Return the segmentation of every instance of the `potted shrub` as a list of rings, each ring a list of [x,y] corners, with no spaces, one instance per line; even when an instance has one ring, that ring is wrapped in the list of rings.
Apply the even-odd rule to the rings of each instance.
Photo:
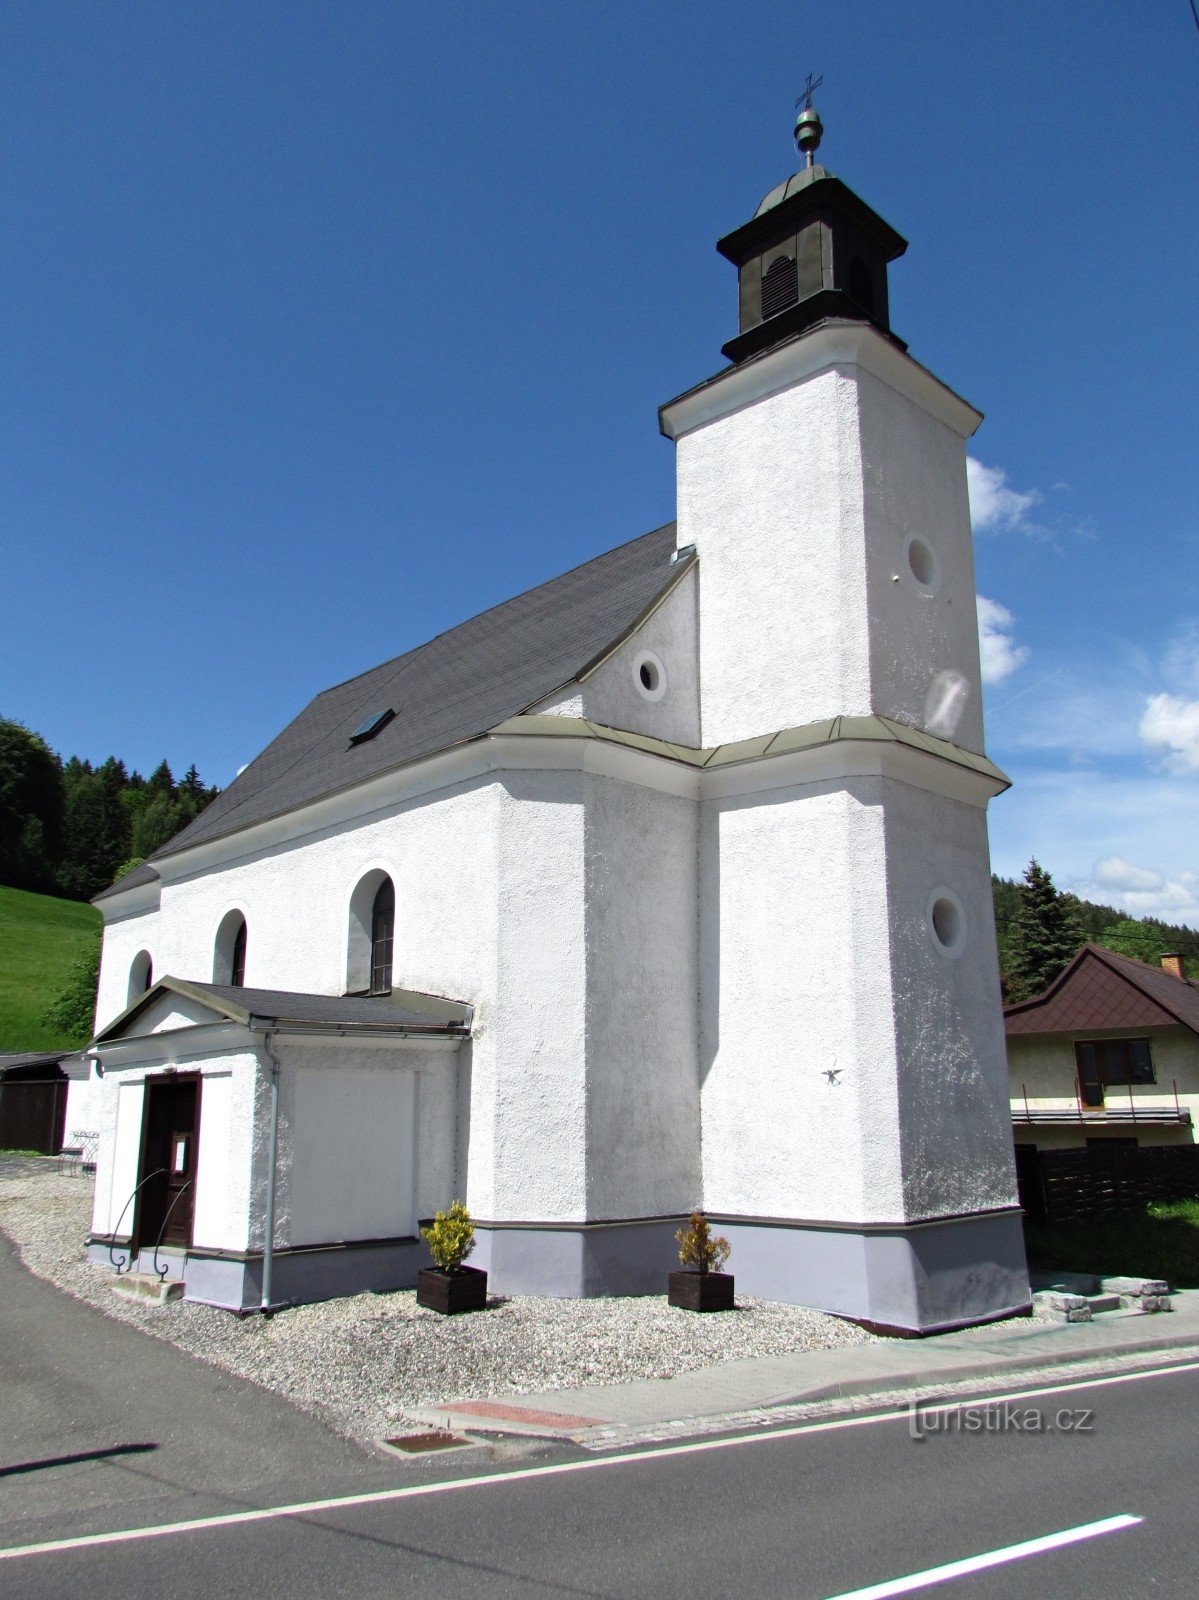
[[[712,1235],[708,1221],[701,1212],[692,1213],[687,1226],[676,1232],[682,1270],[669,1273],[669,1305],[695,1311],[713,1311],[734,1309],[734,1276],[721,1270],[732,1251],[727,1239]]]
[[[417,1304],[444,1314],[452,1314],[484,1308],[487,1297],[487,1273],[483,1270],[462,1265],[474,1247],[474,1227],[465,1204],[456,1200],[451,1204],[448,1213],[438,1212],[431,1224],[420,1228],[420,1233],[430,1249],[435,1265],[418,1271]]]

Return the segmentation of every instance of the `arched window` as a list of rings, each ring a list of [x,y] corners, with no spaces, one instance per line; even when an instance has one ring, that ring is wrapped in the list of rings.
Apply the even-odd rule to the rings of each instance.
[[[873,285],[869,271],[863,259],[859,256],[855,256],[850,260],[848,287],[850,295],[872,318],[875,314],[875,302]]]
[[[349,904],[346,979],[346,992],[352,994],[385,993],[391,990],[395,942],[396,896],[393,880],[386,870],[375,868],[362,876],[355,886]]]
[[[218,984],[240,987],[244,984],[247,940],[247,929],[245,917],[240,910],[235,909],[228,912],[221,921],[215,940],[213,967],[213,981]]]
[[[385,878],[377,890],[372,907],[370,993],[388,993],[392,986],[392,970],[395,910],[394,886],[389,878]]]
[[[131,1005],[143,994],[149,990],[153,982],[153,963],[149,952],[141,950],[134,958],[130,968],[127,993],[127,1005]]]
[[[797,269],[795,260],[787,255],[779,255],[771,264],[762,279],[762,320],[770,318],[795,303],[798,297]]]

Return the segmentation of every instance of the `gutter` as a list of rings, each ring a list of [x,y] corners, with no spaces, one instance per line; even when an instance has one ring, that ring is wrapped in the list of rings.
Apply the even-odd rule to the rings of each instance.
[[[272,1033],[268,1027],[261,1034],[263,1049],[271,1063],[268,1161],[264,1227],[263,1264],[260,1310],[265,1314],[270,1314],[273,1267],[275,1208],[275,1191],[278,1139],[279,1084],[281,1065],[271,1043]]]

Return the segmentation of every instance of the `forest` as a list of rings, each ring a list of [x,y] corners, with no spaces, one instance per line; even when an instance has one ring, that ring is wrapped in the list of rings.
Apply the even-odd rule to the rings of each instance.
[[[0,885],[85,901],[113,882],[127,866],[151,854],[189,823],[219,791],[203,783],[193,763],[178,781],[164,759],[147,778],[114,755],[97,765],[73,755],[64,761],[41,736],[15,720],[0,719]]]

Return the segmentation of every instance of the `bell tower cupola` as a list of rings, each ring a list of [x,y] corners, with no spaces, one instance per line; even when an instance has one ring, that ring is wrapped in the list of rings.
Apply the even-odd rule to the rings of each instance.
[[[908,242],[854,192],[814,160],[824,131],[820,116],[811,103],[813,84],[801,99],[794,136],[806,166],[767,194],[750,220],[718,241],[717,249],[739,269],[739,333],[722,347],[722,353],[737,364],[830,318],[871,323],[902,348],[907,348],[890,330],[887,266],[905,252]]]

